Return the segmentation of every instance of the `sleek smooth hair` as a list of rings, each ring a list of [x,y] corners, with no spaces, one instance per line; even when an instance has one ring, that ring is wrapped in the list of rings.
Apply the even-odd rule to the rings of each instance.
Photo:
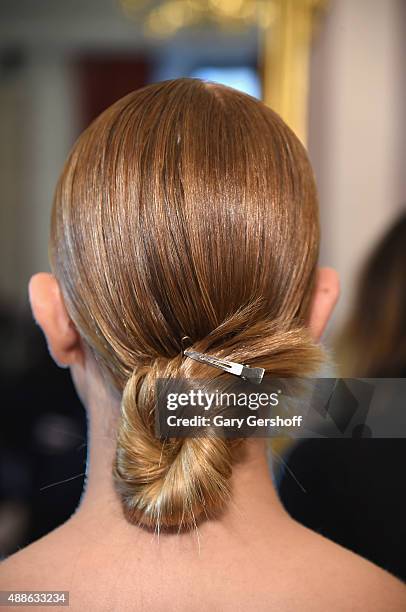
[[[193,350],[264,368],[267,374],[280,377],[303,376],[317,370],[323,354],[306,329],[318,258],[319,236],[317,195],[313,174],[303,145],[277,114],[257,99],[222,85],[187,78],[155,83],[129,94],[102,113],[81,135],[69,156],[57,186],[52,215],[49,253],[52,269],[59,282],[68,311],[83,340],[109,381],[123,396],[113,475],[128,520],[152,527],[190,527],[203,516],[212,517],[223,509],[231,493],[233,442],[221,438],[172,439],[163,441],[154,436],[155,380],[162,377],[211,378],[231,376],[182,356],[182,337],[190,336]]]
[[[373,249],[362,267],[353,305],[350,315],[336,339],[336,348],[337,362],[343,376],[374,377],[406,377],[406,211],[402,211],[392,223]]]

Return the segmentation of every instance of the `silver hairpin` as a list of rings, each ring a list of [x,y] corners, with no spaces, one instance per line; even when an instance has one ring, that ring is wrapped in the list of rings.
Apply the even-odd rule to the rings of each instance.
[[[265,368],[252,367],[211,356],[191,350],[184,350],[183,354],[194,360],[223,370],[229,373],[240,377],[253,383],[257,384],[261,383],[265,372]]]

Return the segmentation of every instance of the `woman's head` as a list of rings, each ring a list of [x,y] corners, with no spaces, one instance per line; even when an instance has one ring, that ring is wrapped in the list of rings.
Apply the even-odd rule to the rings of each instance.
[[[68,314],[83,344],[113,387],[123,396],[114,476],[128,519],[138,523],[167,526],[191,525],[203,511],[210,516],[222,507],[230,492],[230,477],[233,458],[229,441],[218,439],[171,440],[165,443],[154,437],[154,386],[157,378],[166,376],[211,377],[214,371],[182,356],[182,337],[189,336],[194,349],[265,368],[268,375],[299,376],[315,371],[321,359],[320,349],[307,331],[314,291],[319,242],[317,198],[312,171],[304,148],[283,121],[261,102],[230,88],[193,79],[182,79],[157,83],[129,94],[100,115],[76,142],[57,185],[51,224],[50,259]]]

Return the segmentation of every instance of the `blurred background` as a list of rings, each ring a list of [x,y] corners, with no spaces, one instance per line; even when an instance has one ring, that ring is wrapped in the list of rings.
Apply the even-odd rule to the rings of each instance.
[[[106,107],[128,92],[154,81],[187,76],[219,81],[262,99],[281,114],[307,146],[318,182],[322,228],[321,264],[336,267],[342,282],[342,297],[326,337],[330,344],[350,317],[356,299],[360,270],[381,238],[406,207],[406,111],[406,1],[400,0],[72,0],[0,0],[0,372],[2,415],[0,438],[0,558],[39,537],[71,515],[81,495],[86,455],[86,421],[66,371],[58,369],[48,357],[45,341],[29,315],[26,283],[35,271],[49,271],[47,251],[50,212],[55,184],[69,149],[81,131]],[[394,370],[384,375],[405,376]],[[399,256],[406,265],[404,249]],[[352,375],[369,375],[361,370]]]

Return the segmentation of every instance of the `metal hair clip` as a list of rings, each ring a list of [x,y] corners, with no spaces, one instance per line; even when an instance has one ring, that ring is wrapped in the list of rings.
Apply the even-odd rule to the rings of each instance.
[[[252,367],[211,356],[191,350],[184,350],[183,354],[194,360],[223,370],[229,373],[240,377],[255,384],[261,384],[265,372],[265,368]]]

